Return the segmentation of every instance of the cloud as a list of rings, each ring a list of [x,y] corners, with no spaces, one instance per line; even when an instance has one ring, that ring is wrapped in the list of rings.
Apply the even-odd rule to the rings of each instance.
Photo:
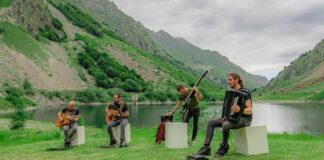
[[[324,36],[324,2],[320,0],[309,0],[306,2],[302,0],[287,0],[283,1],[261,0],[199,0],[115,0],[115,2],[120,9],[137,20],[141,22],[150,29],[157,31],[162,29],[177,37],[182,37],[201,48],[215,50],[226,56],[232,61],[251,73],[264,75],[271,79],[274,76],[300,54],[313,48]]]

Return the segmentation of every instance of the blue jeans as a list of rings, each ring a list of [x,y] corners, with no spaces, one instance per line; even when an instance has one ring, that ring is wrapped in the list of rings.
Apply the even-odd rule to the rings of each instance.
[[[120,142],[122,143],[125,139],[125,126],[127,125],[128,121],[128,119],[121,119],[114,121],[110,121],[107,125],[107,130],[110,140],[110,141],[115,140],[115,138],[113,134],[112,127],[114,127],[120,125]]]

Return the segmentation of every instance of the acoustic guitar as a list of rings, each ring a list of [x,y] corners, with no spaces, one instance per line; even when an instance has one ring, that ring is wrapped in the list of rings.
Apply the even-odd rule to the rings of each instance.
[[[115,121],[118,120],[119,116],[120,115],[118,110],[110,109],[108,109],[108,113],[106,113],[106,115],[105,120],[107,124],[111,121]]]
[[[106,114],[106,116],[105,119],[107,125],[110,121],[115,121],[119,119],[120,117],[120,113],[122,113],[121,109],[120,108],[124,108],[123,107],[123,102],[122,105],[119,109],[119,106],[118,108],[117,106],[113,104],[114,105],[112,109],[107,109]]]
[[[72,115],[70,115],[62,113],[63,114],[62,119],[61,121],[61,119],[59,115],[58,115],[55,123],[56,127],[60,128],[64,125],[67,125],[71,123],[71,119],[74,119],[76,117],[74,112]],[[75,110],[76,112],[76,109]]]

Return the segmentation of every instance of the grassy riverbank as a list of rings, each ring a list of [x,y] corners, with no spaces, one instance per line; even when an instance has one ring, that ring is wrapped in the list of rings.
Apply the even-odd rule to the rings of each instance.
[[[128,148],[118,149],[100,149],[99,146],[107,142],[107,137],[105,129],[86,127],[86,144],[67,151],[63,151],[49,152],[45,151],[47,148],[60,146],[62,143],[62,135],[51,123],[47,123],[34,121],[28,121],[26,131],[10,131],[7,126],[9,125],[10,120],[6,119],[0,119],[0,151],[1,159],[7,160],[18,159],[90,159],[111,159],[126,160],[130,159],[137,160],[157,160],[161,159],[174,160],[180,160],[184,159],[185,155],[196,152],[202,145],[204,134],[200,132],[197,142],[187,149],[180,149],[174,150],[165,148],[163,144],[159,145],[154,144],[154,140],[155,128],[132,128],[132,141]],[[269,139],[270,154],[255,156],[247,156],[236,154],[234,148],[233,139],[231,139],[229,155],[223,159],[289,159],[293,160],[304,159],[324,159],[324,136],[306,135],[271,134],[268,137]],[[221,137],[219,133],[217,133],[213,142],[213,153]]]

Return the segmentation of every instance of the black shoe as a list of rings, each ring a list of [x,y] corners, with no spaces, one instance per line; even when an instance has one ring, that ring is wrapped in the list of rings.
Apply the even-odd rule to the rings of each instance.
[[[199,155],[210,156],[211,152],[210,154],[211,150],[210,147],[206,146],[204,146],[196,153]]]
[[[111,139],[110,144],[110,146],[113,146],[118,143],[117,142],[115,139]]]
[[[65,148],[69,148],[71,143],[69,142],[65,142],[64,145]]]
[[[119,148],[128,147],[126,144],[121,144],[120,143]]]
[[[229,149],[229,145],[227,144],[225,144],[221,143],[219,148],[215,154],[215,157],[222,157],[227,153]]]

